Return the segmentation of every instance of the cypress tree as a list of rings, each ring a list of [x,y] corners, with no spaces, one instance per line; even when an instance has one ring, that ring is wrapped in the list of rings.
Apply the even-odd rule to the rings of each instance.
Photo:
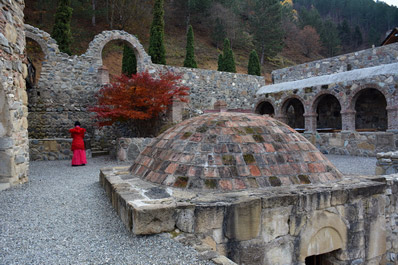
[[[137,62],[136,57],[134,51],[130,46],[125,44],[124,47],[123,51],[122,66],[122,73],[127,76],[130,76],[137,73]]]
[[[151,57],[153,63],[160,64],[166,64],[165,54],[164,37],[164,18],[163,0],[155,0],[153,12],[153,20],[151,25],[150,34],[150,39],[149,50],[148,52]]]
[[[223,71],[236,73],[236,70],[234,56],[233,52],[231,48],[229,39],[226,38],[224,41],[223,52],[223,56],[222,60],[223,64]]]
[[[218,66],[217,70],[219,71],[223,71],[225,70],[223,62],[223,58],[222,54],[219,54],[218,59]]]
[[[248,74],[250,75],[254,75],[261,76],[261,71],[260,64],[257,52],[254,50],[252,50],[249,57],[248,68]]]
[[[186,53],[186,57],[184,61],[184,65],[182,66],[186,67],[197,68],[197,64],[195,60],[194,49],[194,35],[193,30],[191,24],[188,29],[187,36]]]
[[[72,1],[68,0],[59,0],[57,9],[55,15],[55,21],[52,33],[52,37],[56,40],[60,51],[71,55],[70,45],[72,41],[72,37],[71,32],[70,23],[73,9],[70,6]]]

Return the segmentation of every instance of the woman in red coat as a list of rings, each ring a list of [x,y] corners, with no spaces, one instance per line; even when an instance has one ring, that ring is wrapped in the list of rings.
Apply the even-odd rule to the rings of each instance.
[[[75,123],[75,127],[72,129],[70,129],[71,136],[73,139],[71,149],[73,151],[72,166],[83,166],[87,163],[85,149],[83,138],[86,131],[86,129],[80,127],[80,123],[81,122],[77,121]]]

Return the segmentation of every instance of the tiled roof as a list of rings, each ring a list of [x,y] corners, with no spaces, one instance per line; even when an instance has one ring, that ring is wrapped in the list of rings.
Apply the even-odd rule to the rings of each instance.
[[[272,186],[292,185],[329,182],[341,179],[342,175],[311,143],[298,133],[288,126],[268,116],[261,116],[256,114],[221,112],[201,115],[182,122],[159,136],[147,146],[130,168],[131,173],[147,181],[173,187],[188,189],[215,189],[228,191],[255,188],[264,188]]]

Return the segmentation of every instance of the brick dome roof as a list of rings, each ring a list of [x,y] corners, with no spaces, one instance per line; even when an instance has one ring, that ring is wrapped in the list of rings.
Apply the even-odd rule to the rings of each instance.
[[[288,126],[268,116],[261,116],[256,114],[221,112],[198,116],[182,122],[155,138],[138,157],[130,169],[131,173],[147,181],[173,187],[188,189],[242,190],[252,188],[264,188],[274,186],[323,183],[341,179],[342,175],[328,159],[322,154],[304,137]]]

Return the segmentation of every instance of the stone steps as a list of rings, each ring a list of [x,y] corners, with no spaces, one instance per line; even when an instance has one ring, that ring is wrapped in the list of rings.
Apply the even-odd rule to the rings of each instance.
[[[92,153],[92,157],[106,156],[109,155],[109,150],[92,150],[91,155]]]

